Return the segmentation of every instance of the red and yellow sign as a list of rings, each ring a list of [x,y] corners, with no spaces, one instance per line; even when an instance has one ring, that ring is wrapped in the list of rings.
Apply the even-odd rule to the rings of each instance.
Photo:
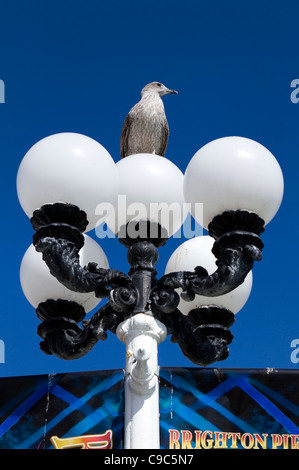
[[[72,449],[76,448],[81,449],[112,449],[112,430],[107,430],[104,434],[90,435],[85,435],[76,437],[64,438],[59,438],[56,436],[51,437],[51,441],[53,445],[54,449]]]
[[[249,450],[254,449],[299,449],[299,435],[287,434],[271,434],[265,433],[261,434],[255,433],[247,433],[227,432],[194,430],[194,432],[187,430],[180,430],[169,429],[169,448],[172,449],[241,449],[240,448]]]

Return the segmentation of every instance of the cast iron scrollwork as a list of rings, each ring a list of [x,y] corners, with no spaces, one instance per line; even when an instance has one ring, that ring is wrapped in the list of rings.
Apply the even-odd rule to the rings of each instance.
[[[179,311],[180,296],[187,301],[193,300],[196,294],[210,297],[222,295],[231,291],[240,285],[253,267],[254,262],[260,260],[263,246],[260,236],[264,229],[264,221],[255,214],[244,211],[228,211],[214,218],[209,227],[209,233],[215,240],[212,250],[217,260],[217,270],[210,276],[205,269],[199,266],[192,272],[169,273],[157,279],[155,266],[158,260],[158,248],[166,243],[167,235],[159,226],[155,233],[159,235],[153,238],[148,231],[152,225],[147,221],[138,222],[145,225],[136,238],[132,237],[132,227],[126,226],[121,229],[118,240],[128,248],[127,257],[131,267],[128,275],[113,269],[104,269],[91,262],[83,268],[80,264],[79,252],[84,243],[84,231],[88,223],[85,213],[73,205],[60,203],[46,205],[34,212],[31,222],[35,232],[33,240],[36,250],[40,252],[50,271],[66,288],[78,292],[94,292],[96,296],[107,301],[91,318],[86,320],[84,308],[72,302],[60,299],[56,301],[50,299],[37,307],[37,314],[42,322],[37,331],[42,338],[41,349],[48,354],[53,354],[64,359],[73,359],[83,356],[100,340],[106,339],[108,330],[115,334],[118,325],[127,318],[138,313],[146,313],[154,316],[166,326],[173,342],[178,343],[183,353],[196,364],[205,366],[228,356],[228,345],[234,339],[229,329],[234,321],[234,315],[228,310],[214,306],[200,308],[193,310],[186,316]],[[181,291],[179,296],[177,289]]]

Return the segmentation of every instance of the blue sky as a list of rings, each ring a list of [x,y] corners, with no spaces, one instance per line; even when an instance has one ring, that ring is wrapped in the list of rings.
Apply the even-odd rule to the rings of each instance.
[[[296,250],[299,154],[298,132],[299,104],[291,101],[291,82],[299,77],[298,54],[298,1],[242,1],[162,0],[152,3],[134,0],[120,1],[15,1],[0,4],[0,78],[5,84],[5,103],[0,103],[0,155],[1,159],[2,247],[0,338],[5,344],[5,362],[0,364],[0,376],[26,375],[123,368],[125,363],[125,347],[111,332],[105,342],[99,342],[88,355],[77,361],[66,362],[40,353],[36,330],[39,323],[34,310],[23,295],[19,280],[19,267],[24,254],[30,244],[33,231],[29,220],[20,207],[16,192],[16,174],[21,161],[28,149],[41,138],[59,132],[77,132],[91,137],[100,142],[118,162],[119,156],[119,140],[122,123],[131,106],[139,100],[141,88],[148,82],[157,80],[179,91],[178,95],[164,98],[170,129],[167,157],[183,171],[196,151],[206,143],[220,137],[236,135],[257,140],[272,152],[282,168],[285,182],[285,193],[281,208],[262,236],[265,245],[262,262],[255,265],[253,272],[253,287],[249,300],[238,314],[232,330],[235,337],[230,349],[230,357],[215,366],[226,368],[265,368],[297,369],[299,364],[291,360],[291,342],[299,337],[299,315],[296,297],[297,287]],[[163,367],[188,367],[193,366],[168,339],[159,346],[159,364]],[[111,267],[127,272],[126,249],[115,240],[100,240]],[[168,258],[182,240],[170,240],[160,251],[158,271],[162,276]]]

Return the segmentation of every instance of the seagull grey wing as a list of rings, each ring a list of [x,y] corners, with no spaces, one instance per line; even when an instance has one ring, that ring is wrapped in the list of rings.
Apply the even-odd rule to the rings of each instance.
[[[132,117],[128,114],[125,119],[123,125],[121,134],[120,145],[120,156],[121,158],[125,158],[128,154],[128,150],[129,146],[128,141],[129,143],[129,137],[131,129],[132,123]]]
[[[164,156],[165,156],[166,151],[168,143],[169,135],[169,129],[167,121],[163,126],[162,129],[161,135],[160,150],[159,155]]]

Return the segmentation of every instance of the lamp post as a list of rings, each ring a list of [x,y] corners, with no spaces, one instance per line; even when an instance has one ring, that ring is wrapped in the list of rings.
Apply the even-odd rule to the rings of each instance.
[[[30,219],[34,230],[33,243],[24,255],[20,273],[22,288],[27,299],[34,307],[41,322],[38,328],[43,352],[68,360],[83,356],[100,340],[106,339],[108,329],[126,344],[125,393],[125,448],[159,448],[158,364],[157,346],[169,334],[189,359],[198,366],[205,366],[226,358],[233,337],[229,329],[249,296],[252,284],[253,261],[260,261],[263,244],[260,236],[279,208],[283,194],[283,177],[277,160],[265,147],[249,139],[234,137],[218,139],[204,146],[191,159],[184,174],[168,159],[156,155],[142,154],[129,156],[116,163],[105,149],[93,139],[74,133],[61,133],[42,139],[29,150],[22,160],[17,177],[17,188],[20,204]],[[130,269],[128,274],[110,268],[105,254],[101,248],[87,233],[104,220],[126,248]],[[163,276],[158,280],[155,268],[161,247],[182,227],[188,212],[209,232],[208,236],[192,238],[184,241],[169,259]],[[103,305],[88,320],[85,315],[105,299]]]

